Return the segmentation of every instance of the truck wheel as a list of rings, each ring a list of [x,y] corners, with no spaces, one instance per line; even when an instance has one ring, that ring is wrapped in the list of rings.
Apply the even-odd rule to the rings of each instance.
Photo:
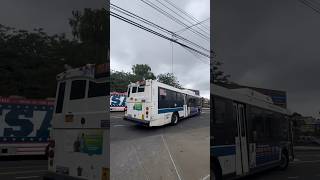
[[[281,162],[280,160],[281,164],[280,162],[279,168],[280,170],[284,170],[287,169],[287,168],[289,164],[289,158],[287,153],[284,152],[286,151],[282,151],[281,156]]]
[[[178,123],[179,117],[177,113],[173,113],[171,119],[171,125],[176,125]]]

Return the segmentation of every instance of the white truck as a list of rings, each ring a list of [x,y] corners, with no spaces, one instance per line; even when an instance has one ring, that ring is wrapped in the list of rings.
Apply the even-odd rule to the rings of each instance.
[[[107,108],[109,104],[107,76],[108,74],[108,67],[106,64],[94,65],[88,65],[82,67],[68,70],[56,76],[58,83],[52,125],[51,139],[49,140],[48,159],[49,173],[44,176],[44,179],[52,180],[69,179],[104,180],[109,179],[109,112]]]

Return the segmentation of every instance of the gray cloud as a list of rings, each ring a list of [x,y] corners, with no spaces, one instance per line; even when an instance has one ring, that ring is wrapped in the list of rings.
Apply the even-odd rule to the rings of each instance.
[[[26,1],[16,0],[1,0],[0,5],[0,23],[4,25],[21,29],[32,30],[35,28],[44,28],[44,31],[50,34],[61,33],[65,33],[70,36],[72,32],[68,23],[68,18],[72,17],[71,10],[82,10],[85,8],[101,8],[107,5],[106,1],[102,0],[96,0],[92,1],[84,0],[30,0]]]
[[[303,114],[317,116],[320,109],[320,95],[319,71],[320,63],[319,59],[320,55],[319,47],[320,43],[320,23],[319,25],[320,16],[311,9],[302,4],[298,1],[286,0],[279,1],[275,0],[264,1],[246,0],[239,1],[233,0],[221,0],[216,2],[213,14],[215,18],[213,26],[215,31],[213,37],[214,46],[219,58],[224,64],[224,70],[231,75],[233,81],[248,85],[274,89],[286,90],[288,94],[288,103],[289,108]]]

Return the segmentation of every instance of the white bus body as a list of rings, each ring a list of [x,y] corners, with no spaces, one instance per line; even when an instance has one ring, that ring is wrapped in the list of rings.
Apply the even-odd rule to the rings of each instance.
[[[125,120],[133,121],[139,124],[145,125],[150,127],[153,126],[160,126],[171,123],[173,125],[177,123],[179,119],[189,117],[195,115],[200,114],[201,110],[201,97],[195,94],[195,92],[188,90],[182,90],[159,82],[155,80],[146,80],[139,82],[135,83],[131,83],[128,87],[127,107],[127,111],[125,113]]]
[[[292,137],[290,137],[290,123],[288,119],[290,113],[287,109],[274,105],[270,97],[249,89],[236,89],[232,90],[217,85],[211,84],[211,97],[213,112],[211,119],[211,170],[212,176],[219,180],[224,179],[239,177],[277,166],[284,170],[288,166],[289,160],[293,160],[292,143]]]
[[[87,65],[85,67],[69,70],[57,76],[58,83],[56,99],[52,125],[52,129],[48,152],[49,160],[49,172],[44,179],[60,180],[58,179],[75,179],[98,180],[105,180],[109,179],[109,123],[107,120],[109,111],[107,109],[109,97],[107,97],[107,88],[106,69],[106,65]],[[103,74],[106,76],[97,76]]]

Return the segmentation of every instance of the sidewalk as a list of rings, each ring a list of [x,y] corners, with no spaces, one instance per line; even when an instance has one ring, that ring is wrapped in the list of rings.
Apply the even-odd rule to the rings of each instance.
[[[297,151],[320,151],[320,146],[294,146],[294,150]]]

